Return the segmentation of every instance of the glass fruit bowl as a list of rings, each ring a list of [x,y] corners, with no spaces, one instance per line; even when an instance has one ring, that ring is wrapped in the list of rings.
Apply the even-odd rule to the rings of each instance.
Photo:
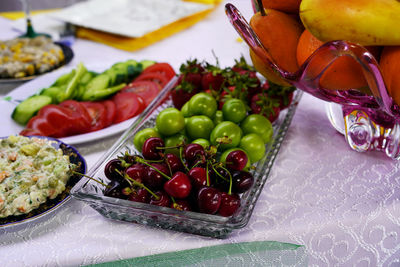
[[[72,190],[72,196],[86,203],[104,216],[111,219],[131,222],[168,229],[219,238],[224,238],[235,229],[244,227],[248,223],[256,202],[267,179],[270,171],[292,119],[302,94],[300,90],[296,90],[291,105],[286,109],[282,110],[278,118],[273,124],[274,133],[272,141],[267,147],[264,157],[255,165],[253,170],[254,182],[253,186],[241,196],[241,207],[235,214],[229,217],[179,210],[105,196],[103,195],[104,185],[89,179],[82,179]],[[122,155],[126,152],[138,154],[139,152],[134,148],[133,140],[136,133],[145,128],[154,127],[157,115],[166,108],[172,106],[172,101],[170,95],[171,90],[175,86],[177,79],[173,78],[141,115],[110,149],[101,157],[88,173],[89,176],[107,183],[110,182],[104,173],[104,168],[108,161]]]
[[[400,159],[400,110],[388,93],[377,61],[374,57],[365,47],[345,41],[333,41],[325,43],[314,52],[300,67],[296,72],[288,72],[273,61],[271,57],[255,32],[234,5],[226,3],[225,10],[231,23],[242,38],[267,68],[273,69],[283,80],[301,90],[329,103],[341,105],[342,114],[339,119],[337,109],[328,108],[328,117],[338,131],[338,120],[343,120],[344,127],[343,132],[348,143],[352,149],[361,152],[375,150],[382,151],[391,158]],[[320,85],[320,79],[329,67],[342,56],[351,57],[362,67],[362,71],[367,82],[370,93],[366,94],[355,90],[331,90],[324,88]]]

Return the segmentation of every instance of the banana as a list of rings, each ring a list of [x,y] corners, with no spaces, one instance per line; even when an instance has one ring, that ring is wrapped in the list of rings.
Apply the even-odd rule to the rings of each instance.
[[[342,0],[338,1],[334,0],[302,0],[300,7],[300,17],[304,25],[315,37],[324,42],[335,40],[344,40],[364,45],[400,45],[400,0]]]

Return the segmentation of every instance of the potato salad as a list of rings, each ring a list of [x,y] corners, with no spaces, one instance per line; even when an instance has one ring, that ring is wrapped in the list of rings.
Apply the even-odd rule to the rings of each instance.
[[[0,140],[0,218],[28,213],[37,208],[48,199],[53,199],[63,191],[70,176],[73,165],[69,160],[69,156],[63,155],[63,150],[54,148],[51,144],[49,140],[37,138],[31,138],[20,136],[12,136]]]
[[[24,77],[47,72],[59,66],[64,60],[64,54],[60,46],[54,44],[50,38],[43,36],[38,36],[34,38],[17,38],[10,40],[4,42],[0,41],[0,78],[22,78]]]

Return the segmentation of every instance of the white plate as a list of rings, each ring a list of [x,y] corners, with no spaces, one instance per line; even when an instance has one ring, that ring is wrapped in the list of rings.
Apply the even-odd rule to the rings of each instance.
[[[17,134],[25,128],[17,123],[10,117],[17,103],[13,101],[23,100],[32,95],[37,93],[42,89],[48,87],[61,75],[70,71],[76,67],[66,67],[42,76],[26,83],[19,87],[18,87],[8,94],[4,98],[0,100],[0,136],[8,136]],[[123,131],[127,129],[134,121],[136,117],[122,122],[94,132],[77,135],[58,139],[68,144],[77,144],[104,138]],[[112,65],[100,66],[96,66],[86,66],[88,70],[99,72],[101,72],[110,67]],[[9,97],[11,101],[6,101]]]

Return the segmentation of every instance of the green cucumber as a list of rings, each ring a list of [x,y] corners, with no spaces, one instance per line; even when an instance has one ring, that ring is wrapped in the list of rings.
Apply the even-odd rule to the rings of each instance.
[[[150,60],[144,60],[140,61],[141,66],[142,64],[143,70],[150,66],[155,64],[157,62]]]
[[[52,103],[52,97],[45,95],[35,95],[26,99],[17,106],[14,110],[11,116],[13,120],[22,125],[24,125],[43,107],[47,105]]]

